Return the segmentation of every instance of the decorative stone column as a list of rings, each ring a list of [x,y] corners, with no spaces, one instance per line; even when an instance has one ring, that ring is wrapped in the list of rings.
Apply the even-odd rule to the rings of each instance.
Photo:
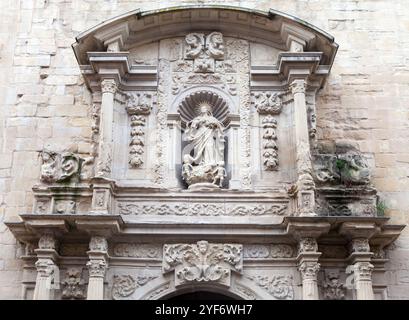
[[[309,139],[307,112],[305,93],[306,81],[302,79],[297,79],[292,82],[290,87],[293,95],[294,103],[295,132],[296,152],[296,167],[298,178],[296,185],[297,202],[298,212],[300,216],[317,216],[314,209],[315,205],[315,198],[314,194],[315,186],[312,176],[312,169]]]
[[[87,300],[104,300],[104,279],[107,267],[107,257],[108,257],[107,253],[108,247],[107,240],[103,237],[95,236],[91,238],[89,246],[90,250],[87,252],[89,259],[87,266],[89,270],[89,280],[88,287]]]
[[[57,289],[59,285],[59,271],[58,267],[56,263],[58,256],[56,249],[57,243],[53,235],[49,234],[44,234],[39,241],[39,248],[34,251],[37,255],[38,259],[35,265],[37,269],[37,274],[36,283],[34,291],[33,300],[51,300],[53,297],[53,289]]]
[[[113,132],[114,98],[117,88],[116,83],[114,79],[104,79],[101,83],[102,98],[101,100],[100,123],[100,134],[99,153],[99,157],[97,165],[97,176],[109,178],[111,174],[112,168],[112,158],[113,146],[112,142]]]
[[[309,238],[301,238],[299,242],[299,249],[297,258],[299,267],[298,268],[301,274],[302,280],[302,294],[303,300],[318,300],[319,298],[317,276],[320,269],[320,264],[317,262],[321,254],[318,250],[318,246],[315,238],[307,237]]]
[[[354,282],[354,287],[356,290],[356,296],[357,300],[374,300],[374,295],[372,285],[372,273],[374,266],[370,262],[373,254],[370,250],[369,242],[368,239],[362,238],[356,238],[351,241],[351,251],[350,259],[353,264],[347,267],[346,272],[348,274],[352,274]]]

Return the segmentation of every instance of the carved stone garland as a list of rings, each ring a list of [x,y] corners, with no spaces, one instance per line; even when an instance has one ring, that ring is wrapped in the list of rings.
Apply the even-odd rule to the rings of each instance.
[[[152,102],[151,104],[152,95],[144,93],[134,93],[132,94],[127,94],[128,99],[126,104],[126,108],[127,112],[131,117],[131,124],[130,122],[131,130],[130,134],[131,138],[130,142],[129,159],[129,163],[130,167],[135,168],[140,167],[143,163],[143,157],[145,141],[144,141],[146,117],[150,114]]]
[[[242,245],[234,244],[216,244],[205,241],[198,241],[197,244],[180,244],[164,245],[164,252],[162,272],[165,273],[175,270],[175,286],[191,282],[217,282],[226,286],[230,286],[230,278],[231,270],[242,273],[242,262],[243,258],[242,251]]]

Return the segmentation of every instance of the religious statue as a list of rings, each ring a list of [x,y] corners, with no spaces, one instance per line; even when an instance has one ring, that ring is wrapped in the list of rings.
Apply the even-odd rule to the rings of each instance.
[[[188,123],[185,135],[185,140],[189,142],[193,155],[187,153],[183,155],[182,176],[189,186],[189,189],[198,188],[212,189],[221,187],[223,183],[225,175],[224,162],[224,127],[222,123],[212,115],[212,106],[207,102],[202,102],[197,105],[198,114],[193,120]]]

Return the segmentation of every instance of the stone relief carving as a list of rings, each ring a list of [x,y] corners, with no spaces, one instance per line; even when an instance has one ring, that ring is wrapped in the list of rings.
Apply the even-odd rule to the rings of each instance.
[[[290,258],[294,256],[294,250],[291,245],[283,244],[263,245],[253,244],[251,245],[245,245],[244,248],[243,257],[248,259],[252,259],[283,258]]]
[[[292,246],[284,244],[279,244],[275,245],[272,245],[271,248],[271,257],[274,258],[290,258],[294,256],[294,250]]]
[[[257,275],[255,276],[248,276],[249,279],[253,281],[259,286],[269,293],[275,298],[281,300],[294,300],[294,291],[292,282],[293,282],[292,276],[288,275],[284,275],[266,276]]]
[[[315,238],[302,238],[299,242],[298,252],[300,253],[309,252],[315,252],[318,250],[318,246]]]
[[[164,245],[163,254],[163,273],[169,272],[175,269],[175,285],[179,285],[186,282],[217,282],[229,286],[230,284],[230,274],[231,270],[238,272],[242,272],[242,262],[243,258],[242,251],[242,245],[234,244],[215,244],[204,241],[198,241],[197,244],[180,244]]]
[[[324,299],[333,300],[344,300],[345,298],[346,290],[346,286],[342,283],[340,281],[339,276],[339,272],[335,271],[329,271],[331,272],[327,272],[326,271],[325,280],[323,284],[323,293]]]
[[[311,280],[315,281],[317,278],[318,271],[320,270],[320,264],[316,262],[310,261],[305,261],[301,263],[298,269],[301,273],[303,281],[304,280]]]
[[[75,214],[76,212],[76,202],[73,200],[56,200],[55,203],[55,210],[54,208],[55,213],[60,214]]]
[[[339,153],[333,154],[318,154],[314,155],[314,177],[317,182],[323,184],[342,184],[347,186],[356,185],[366,185],[370,183],[370,172],[368,162],[361,153],[350,146],[347,150],[343,150]]]
[[[62,182],[78,182],[80,179],[82,164],[84,160],[78,156],[70,152],[59,153],[49,150],[46,147],[40,154],[41,160],[42,160],[40,180],[45,183]]]
[[[85,284],[81,277],[82,275],[82,268],[71,268],[66,271],[64,280],[62,282],[62,293],[61,295],[62,299],[85,299]]]
[[[194,72],[206,73],[215,71],[215,59],[220,60],[224,58],[224,46],[223,35],[219,32],[213,32],[206,36],[201,33],[191,33],[185,36],[185,40],[186,44],[185,53],[185,59],[194,59]]]
[[[107,263],[103,260],[90,260],[92,261],[88,261],[86,265],[88,268],[90,277],[104,277],[106,269],[107,269]]]
[[[168,215],[191,216],[261,216],[268,215],[273,216],[278,215],[282,215],[286,212],[287,204],[278,203],[262,205],[249,205],[245,204],[241,205],[230,205],[207,203],[175,204],[139,204],[128,202],[118,202],[118,213],[126,215]]]
[[[164,292],[170,289],[170,283],[166,283],[153,291],[147,298],[147,300],[152,300],[157,299],[159,295],[160,295]]]
[[[193,155],[187,153],[183,155],[182,176],[189,186],[189,189],[194,188],[202,188],[213,189],[222,186],[226,172],[224,166],[224,127],[222,123],[212,115],[212,106],[207,102],[203,102],[196,107],[200,110],[198,116],[188,123],[185,135],[185,140],[191,144],[193,150]]]
[[[157,276],[139,275],[135,277],[128,275],[114,275],[113,279],[112,296],[114,300],[119,300],[130,296],[134,293],[136,289],[147,284],[150,281],[158,277]]]
[[[146,258],[154,259],[161,258],[162,247],[156,244],[144,244],[122,243],[118,243],[113,248],[113,255],[116,256],[123,257]]]
[[[126,93],[126,110],[129,115],[149,115],[151,111],[152,107],[152,94],[148,93],[139,93],[134,92],[130,93]]]
[[[99,177],[109,177],[110,173],[111,173],[112,161],[112,148],[111,144],[105,143],[102,140],[100,143],[100,150],[101,152],[98,159],[97,166],[97,172],[96,176]]]
[[[266,92],[257,92],[253,94],[254,98],[254,104],[257,110],[260,114],[264,114],[275,115],[280,113],[282,108],[282,101],[278,93]]]
[[[89,249],[92,251],[107,251],[108,249],[108,245],[107,240],[103,237],[99,236],[95,236],[91,238],[89,245]]]
[[[264,130],[263,135],[263,150],[262,152],[264,168],[269,171],[276,169],[278,166],[278,155],[277,151],[278,149],[276,141],[277,137],[275,129],[277,126],[277,121],[272,115],[267,115],[262,121],[262,125]]]
[[[144,143],[145,145],[144,139],[145,131],[144,133],[145,119],[143,116],[133,115],[131,117],[131,136],[129,154],[129,163],[132,168],[140,167],[143,163]]]
[[[154,182],[159,185],[163,185],[165,181],[165,177],[166,171],[165,172],[166,155],[167,111],[166,96],[169,83],[168,75],[170,74],[170,62],[164,59],[159,59],[158,72],[159,76],[157,92],[157,110],[156,114],[157,124],[156,130],[157,134],[156,153],[156,162],[154,168]]]
[[[41,236],[38,243],[38,247],[39,249],[56,250],[58,245],[58,244],[54,236],[50,234],[45,234]]]

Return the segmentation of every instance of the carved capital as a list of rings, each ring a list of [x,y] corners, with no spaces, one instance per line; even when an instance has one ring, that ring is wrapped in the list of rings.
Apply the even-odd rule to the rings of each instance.
[[[317,276],[320,269],[320,264],[316,262],[310,261],[305,261],[301,263],[298,269],[301,273],[303,281],[304,280],[312,280],[316,281],[317,280]]]
[[[355,276],[355,280],[358,281],[372,281],[372,272],[374,268],[374,266],[369,262],[358,262],[353,265],[353,271]]]
[[[290,87],[293,94],[297,94],[300,93],[305,94],[306,87],[305,84],[305,80],[297,79],[299,80],[295,80],[291,83]]]
[[[46,259],[40,258],[35,264],[35,266],[39,275],[42,277],[49,277],[53,274],[55,269],[55,265],[52,259]]]
[[[108,249],[108,245],[107,240],[103,237],[99,236],[95,236],[91,238],[89,245],[89,249],[92,251],[102,251],[106,252]]]
[[[93,259],[86,263],[89,270],[89,276],[92,277],[104,277],[107,268],[107,264],[105,260],[103,259]]]
[[[115,80],[111,79],[104,79],[101,83],[101,89],[102,93],[108,93],[115,94],[117,90],[117,86]]]

